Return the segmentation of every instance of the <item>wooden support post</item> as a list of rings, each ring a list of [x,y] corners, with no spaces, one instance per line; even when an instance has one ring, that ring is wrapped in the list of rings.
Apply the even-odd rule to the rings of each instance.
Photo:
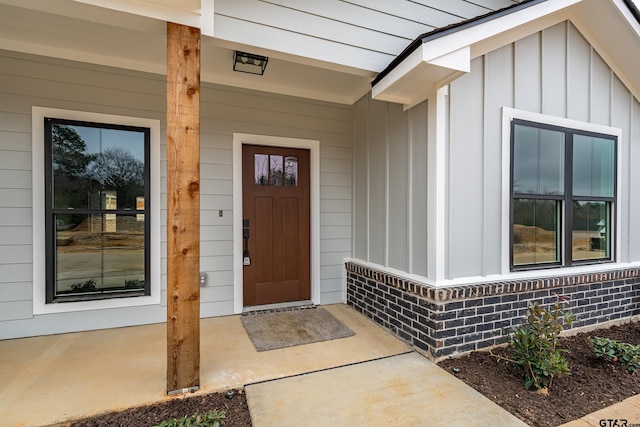
[[[167,394],[174,394],[199,389],[200,363],[200,298],[199,275],[200,239],[200,29],[168,22],[167,27]]]

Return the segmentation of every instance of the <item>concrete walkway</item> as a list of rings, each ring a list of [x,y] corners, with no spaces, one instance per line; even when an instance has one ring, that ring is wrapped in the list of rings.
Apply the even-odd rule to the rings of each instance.
[[[166,400],[166,324],[141,326],[0,341],[0,426],[42,426]],[[201,389],[198,394],[238,388],[250,383],[301,374],[403,353],[411,350],[408,346],[348,306],[339,304],[324,307],[356,333],[353,337],[264,352],[257,352],[240,322],[240,315],[203,319],[201,323]]]
[[[525,423],[419,354],[413,352],[386,358],[294,377],[251,385],[245,387],[254,427],[317,426],[347,427],[358,426],[479,426],[526,427]]]

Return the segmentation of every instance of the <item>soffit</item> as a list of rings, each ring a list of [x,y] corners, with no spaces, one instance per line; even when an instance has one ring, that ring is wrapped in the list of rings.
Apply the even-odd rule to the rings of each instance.
[[[94,0],[75,1],[71,0],[0,0],[0,49],[10,50],[102,65],[160,74],[166,74],[166,22],[158,19],[93,5]],[[332,65],[241,44],[221,41],[203,34],[201,46],[201,81],[351,105],[369,91],[371,81],[375,75],[374,71],[351,69]],[[233,51],[238,49],[270,57],[265,76],[258,76],[232,71]],[[161,0],[154,0],[158,7],[165,7]]]
[[[347,104],[352,104],[369,91],[372,79],[414,36],[435,26],[466,19],[480,13],[503,7],[518,0],[448,0],[404,1],[366,0],[319,2],[311,0],[277,0],[266,2],[254,0],[55,0],[0,0],[0,49],[4,49],[154,73],[165,74],[166,21],[200,27],[202,34],[202,81]],[[266,73],[261,77],[232,72],[233,50],[242,50],[270,57]],[[281,17],[284,12],[300,19]]]

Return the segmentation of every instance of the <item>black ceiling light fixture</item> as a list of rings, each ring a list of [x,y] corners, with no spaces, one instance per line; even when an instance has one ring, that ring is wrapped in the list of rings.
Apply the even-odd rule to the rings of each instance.
[[[234,51],[234,62],[233,69],[234,71],[247,73],[259,75],[263,75],[267,65],[268,61],[268,57],[258,55],[239,51]]]

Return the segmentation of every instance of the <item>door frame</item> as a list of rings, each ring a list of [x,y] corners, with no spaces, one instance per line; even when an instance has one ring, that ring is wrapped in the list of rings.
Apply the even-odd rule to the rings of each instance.
[[[249,134],[233,133],[233,234],[234,296],[234,314],[241,314],[244,308],[243,295],[243,259],[242,220],[243,208],[242,201],[243,197],[242,180],[242,148],[243,144],[259,145],[277,147],[305,149],[310,150],[310,268],[310,292],[312,304],[320,304],[320,167],[320,142],[316,140]]]

